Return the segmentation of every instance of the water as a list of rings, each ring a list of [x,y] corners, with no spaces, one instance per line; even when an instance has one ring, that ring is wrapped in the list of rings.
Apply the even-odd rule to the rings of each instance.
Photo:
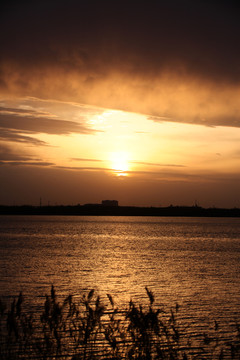
[[[105,300],[107,292],[111,294],[120,306],[126,305],[131,298],[137,302],[147,302],[145,285],[154,292],[157,304],[163,304],[168,309],[178,303],[180,307],[182,320],[201,327],[212,326],[215,319],[220,323],[225,334],[231,334],[236,323],[240,318],[240,218],[201,218],[113,217],[17,216],[0,216],[0,249],[1,253],[0,276],[0,296],[7,299],[22,291],[30,303],[37,307],[43,300],[44,295],[50,292],[50,285],[54,283],[58,296],[65,296],[70,293],[77,297],[84,292],[94,288]]]

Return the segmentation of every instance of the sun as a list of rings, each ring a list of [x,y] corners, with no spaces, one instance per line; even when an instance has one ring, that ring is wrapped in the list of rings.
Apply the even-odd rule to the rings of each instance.
[[[116,152],[112,152],[110,158],[111,163],[111,167],[114,172],[117,176],[125,176],[129,175],[127,173],[129,170],[129,155],[127,152],[123,151],[120,151]]]

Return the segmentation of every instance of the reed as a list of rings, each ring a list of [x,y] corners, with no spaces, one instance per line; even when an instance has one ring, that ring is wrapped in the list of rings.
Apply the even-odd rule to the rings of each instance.
[[[113,297],[108,293],[108,303],[104,304],[93,290],[83,296],[76,302],[71,294],[59,303],[54,286],[52,286],[50,294],[45,296],[45,300],[40,313],[33,314],[25,310],[22,292],[8,307],[0,300],[0,360],[35,359],[43,360],[54,359],[82,360],[89,359],[142,359],[150,360],[154,359],[173,360],[204,359],[209,360],[240,359],[240,326],[236,323],[236,333],[230,342],[223,343],[219,341],[218,333],[220,324],[215,323],[215,335],[199,334],[199,342],[186,335],[184,328],[178,321],[179,306],[177,305],[168,314],[162,309],[155,306],[154,294],[146,287],[146,293],[149,301],[148,305],[143,306],[130,301],[126,309],[120,309],[115,305]]]

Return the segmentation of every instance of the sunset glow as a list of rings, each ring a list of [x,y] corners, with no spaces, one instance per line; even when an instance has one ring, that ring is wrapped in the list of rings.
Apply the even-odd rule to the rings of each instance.
[[[119,152],[115,152],[111,154],[112,169],[113,169],[115,174],[119,176],[127,176],[127,171],[129,170],[128,153],[122,151]]]
[[[0,204],[37,204],[40,196],[51,203],[95,203],[105,199],[117,199],[120,204],[150,206],[176,204],[193,205],[197,199],[202,206],[240,207],[240,101],[239,50],[234,46],[240,42],[239,20],[236,12],[226,3],[217,4],[186,1],[179,7],[176,2],[140,2],[136,7],[133,3],[117,2],[93,2],[92,6],[83,1],[75,2],[69,1],[60,6],[56,1],[54,15],[47,3],[41,6],[35,2],[12,7],[7,5],[1,17],[0,100],[0,173],[1,183]]]

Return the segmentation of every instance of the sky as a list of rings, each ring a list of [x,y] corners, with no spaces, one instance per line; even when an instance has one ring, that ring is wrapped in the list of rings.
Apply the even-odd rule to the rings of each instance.
[[[27,204],[40,205],[40,198],[43,205],[99,203],[104,199],[117,199],[120,205],[149,206],[190,205],[197,204],[204,207],[240,207],[240,5],[235,1],[175,0],[142,1],[128,0],[65,0],[19,1],[7,0],[0,4],[0,204],[13,205]]]

